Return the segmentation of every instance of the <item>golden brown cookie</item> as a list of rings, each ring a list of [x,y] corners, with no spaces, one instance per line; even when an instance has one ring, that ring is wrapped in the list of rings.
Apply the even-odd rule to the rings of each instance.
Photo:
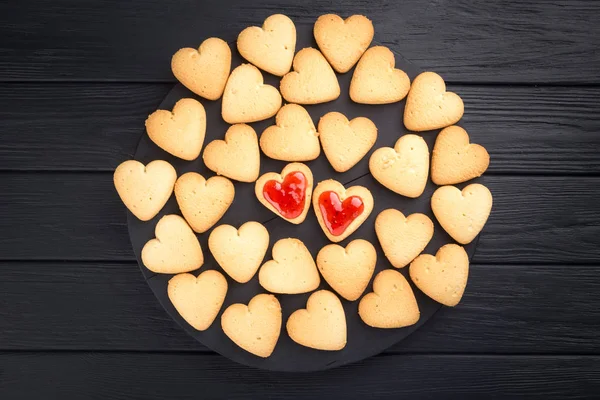
[[[242,182],[253,182],[258,178],[260,167],[260,154],[257,135],[253,128],[248,125],[242,124],[230,126],[226,133],[224,140],[215,140],[209,143],[204,150],[203,157],[204,162],[207,167],[219,175]]]
[[[319,223],[323,231],[329,240],[333,242],[339,242],[343,240],[353,233],[369,216],[373,208],[374,203],[373,198],[370,192],[367,188],[360,186],[352,186],[347,189],[340,183],[334,180],[331,179],[320,182],[313,191],[313,207]]]
[[[155,228],[155,239],[152,239],[145,244],[141,253],[141,258],[144,265],[152,272],[166,274],[174,274],[193,271],[201,267],[204,263],[204,259],[201,247],[195,234],[183,218],[178,215],[172,214],[163,217],[159,220]]]
[[[194,231],[198,233],[205,232],[217,223],[233,202],[235,191],[233,184],[226,178],[217,176],[212,177],[207,180],[199,174],[194,172],[189,172],[179,177],[176,182],[175,187],[175,195],[180,209],[184,217]]]
[[[434,146],[431,164],[431,177],[433,182],[438,185],[448,185],[461,183],[480,176],[487,170],[490,160],[489,154],[483,146],[470,143],[468,134],[464,129],[458,126],[451,126],[442,130],[438,135]]]
[[[233,304],[224,311],[221,318],[221,325],[224,332],[234,343],[243,349],[257,356],[265,358],[270,356],[275,348],[280,334],[282,321],[282,316],[280,303],[275,296],[268,294],[260,294],[252,298],[247,306],[243,304]]]
[[[377,217],[375,223],[375,230],[379,241],[386,257],[395,268],[403,268],[422,252],[433,237],[434,229],[433,223],[429,217],[423,214],[417,213],[412,214],[406,217],[399,211],[394,209],[388,209],[381,212]]]
[[[280,174],[272,172],[265,173],[256,181],[255,188],[255,194],[260,203],[277,215],[289,222],[295,224],[299,224],[304,221],[308,212],[311,202],[313,183],[313,176],[311,171],[305,164],[297,163],[292,163],[285,166]]]
[[[337,99],[340,94],[340,87],[335,73],[323,55],[317,50],[313,48],[306,48],[299,51],[295,56],[293,62],[293,70],[285,75],[280,82],[280,88],[283,98],[290,103],[307,104],[315,104],[327,102]]]
[[[228,287],[226,279],[220,272],[213,270],[203,271],[198,277],[187,273],[177,275],[170,279],[168,283],[168,297],[177,311],[191,326],[200,331],[204,331],[210,327],[218,314],[220,310],[226,295]]]
[[[374,36],[374,28],[372,23],[367,17],[360,15],[352,15],[344,20],[336,14],[327,14],[319,17],[316,22],[313,29],[315,39],[319,48],[325,57],[335,70],[340,73],[344,73],[350,70],[356,63],[369,46]]]
[[[201,103],[191,98],[185,98],[178,101],[174,106],[172,111],[162,110],[157,110],[148,117],[145,123],[147,132],[151,140],[162,149],[175,156],[189,161],[194,160],[199,156],[205,138],[206,126],[206,115],[205,110]]]
[[[245,29],[239,34],[237,41],[237,47],[240,54],[247,60],[259,68],[267,72],[277,76],[282,76],[290,70],[295,52],[296,38],[296,29],[292,20],[286,16],[281,14],[276,14],[268,17],[264,22],[262,27],[252,26]]]
[[[326,290],[321,290],[312,294],[308,299],[306,309],[296,310],[289,318],[286,324],[286,328],[290,338],[300,345],[320,350],[334,351],[343,349],[346,345],[347,337],[346,319],[344,309],[340,301],[335,294]]]
[[[260,138],[260,146],[262,150],[268,157],[279,160],[288,161],[308,161],[316,159],[320,155],[319,135],[309,114],[302,106],[295,104],[287,104],[280,109],[276,117],[276,124],[265,129]]]
[[[434,300],[440,303],[451,307],[456,305],[460,302],[467,284],[469,268],[469,258],[463,247],[455,244],[447,244],[439,249],[435,256],[424,254],[416,258],[410,265],[409,270],[411,279],[421,291]]]
[[[187,48],[183,48],[176,52],[172,58],[171,65],[173,73],[178,80],[190,90],[200,96],[210,100],[216,100],[220,98],[223,93],[225,85],[227,81],[231,67],[231,50],[226,42],[218,38],[208,38],[200,45],[199,49]]]
[[[264,83],[263,77],[260,71],[254,66],[250,64],[242,64],[233,70],[227,82],[223,96],[222,107],[222,117],[228,124],[249,123],[263,120],[274,116],[281,107],[282,101],[279,91],[274,87]]]
[[[296,294],[309,292],[316,289],[320,283],[320,277],[313,259],[310,253],[302,241],[292,238],[278,240],[274,245],[272,251],[273,259],[264,263],[259,272],[259,281],[261,286],[270,292],[284,294]]]
[[[473,241],[483,228],[488,218],[491,211],[493,201],[491,192],[484,186],[480,184],[472,184],[465,187],[462,191],[453,186],[444,186],[437,189],[432,196],[431,201],[431,206],[437,220],[444,229],[453,239],[462,244],[467,244]]]
[[[395,270],[388,269],[382,271],[375,277],[373,285],[373,292],[369,293],[362,298],[360,302],[358,311],[361,318],[367,325],[377,328],[399,328],[413,325],[419,321],[420,313],[414,294],[410,285],[404,276]]]
[[[324,247],[319,251],[316,260],[317,266],[323,277],[332,288],[340,295],[347,300],[353,301],[359,298],[366,288],[371,278],[374,271],[377,259],[376,251],[374,247],[370,242],[361,239],[357,239],[350,242],[345,248],[336,244],[331,244]]]
[[[414,131],[426,131],[446,127],[454,124],[459,121],[464,112],[464,105],[462,99],[456,94],[452,92],[447,92],[444,80],[437,74],[433,72],[424,72],[417,76],[413,82],[407,98],[404,114],[404,123],[407,129]]]
[[[395,144],[394,148],[386,147],[380,148],[373,152],[369,161],[369,169],[374,178],[384,186],[393,191],[401,195],[412,198],[417,198],[422,194],[426,186],[429,169],[429,151],[426,142],[418,135],[408,134],[401,137]]]
[[[408,94],[410,87],[410,80],[407,74],[402,70],[395,68],[395,58],[393,53],[387,48],[383,46],[376,46],[367,50],[361,58],[357,65],[352,78],[349,91],[350,97],[354,102],[365,104],[386,104],[398,102],[404,98]]]
[[[121,199],[127,208],[139,219],[143,221],[148,221],[158,214],[171,196],[177,176],[175,169],[166,161],[156,160],[151,162],[146,165],[134,160],[129,160],[120,164],[116,169],[113,176],[114,185]]]
[[[208,241],[208,245],[211,252],[216,261],[231,278],[240,283],[246,283],[255,275],[263,260],[269,245],[269,234],[266,228],[258,222],[250,221],[245,223],[238,229],[230,225],[221,225],[215,228],[210,234]]]
[[[325,154],[332,167],[338,172],[344,172],[349,170],[355,165],[365,156],[375,143],[377,139],[377,128],[371,120],[365,117],[359,117],[355,118],[350,121],[342,114],[338,112],[329,112],[320,119],[318,127],[319,137]]]

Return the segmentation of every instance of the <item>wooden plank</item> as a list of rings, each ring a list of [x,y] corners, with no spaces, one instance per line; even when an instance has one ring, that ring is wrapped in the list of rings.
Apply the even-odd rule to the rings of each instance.
[[[0,170],[106,170],[113,170],[123,160],[132,158],[141,135],[145,133],[144,122],[147,116],[154,111],[173,85],[169,84],[58,84],[0,84]]]
[[[0,184],[3,189],[0,193],[0,231],[11,233],[0,237],[0,260],[134,260],[127,231],[125,210],[113,188],[112,175],[108,173],[1,173]],[[494,194],[494,209],[481,237],[474,259],[478,263],[600,263],[600,248],[597,244],[600,233],[600,204],[597,200],[597,188],[600,184],[600,177],[578,177],[486,176],[482,180]]]
[[[0,84],[0,118],[0,160],[0,170],[61,170],[112,171],[120,162],[131,157],[144,130],[144,119],[155,109],[172,86],[168,84],[148,85],[138,84]],[[466,113],[461,123],[471,134],[473,140],[487,147],[492,157],[492,162],[488,173],[563,174],[600,174],[600,157],[597,151],[600,146],[600,88],[566,87],[524,87],[451,85],[451,89],[461,94],[466,104]]]
[[[600,388],[600,357],[572,356],[460,356],[426,355],[376,357],[366,361],[328,371],[300,374],[279,373],[248,368],[233,363],[217,355],[113,353],[0,353],[0,369],[4,378],[0,381],[0,394],[4,398],[88,398],[112,400],[123,399],[171,399],[187,397],[240,399],[249,397],[286,399],[297,398],[333,398],[339,395],[346,399],[380,398],[395,399],[406,397],[415,398],[518,398],[573,399],[595,396]]]
[[[0,304],[7,305],[0,308],[0,350],[157,351],[182,351],[209,352],[206,348],[187,335],[162,309],[144,281],[136,263],[116,263],[2,262],[0,266]],[[597,273],[598,266],[544,265],[535,266],[479,265],[471,265],[468,289],[460,305],[453,309],[444,308],[417,332],[406,340],[388,350],[387,354],[449,353],[489,354],[574,353],[600,354],[600,310],[596,306],[600,300],[600,279]]]
[[[330,0],[305,0],[301,5],[266,2],[241,2],[237,0],[212,0],[200,2],[178,2],[167,7],[161,0],[116,2],[110,0],[58,1],[29,0],[0,3],[0,35],[3,39],[0,61],[0,81],[61,80],[110,81],[173,81],[169,66],[170,56],[180,47],[198,45],[205,37],[218,35],[232,41],[245,26],[260,24],[266,16],[278,12],[287,14],[298,23],[312,23],[322,13],[337,12],[346,15],[357,13],[368,15],[375,23],[377,40],[389,46],[424,68],[438,71],[451,81],[472,82],[599,83],[598,66],[600,62],[600,27],[597,22],[600,3],[587,0],[554,0],[474,2],[470,0],[385,1],[381,2],[356,1],[332,8]]]

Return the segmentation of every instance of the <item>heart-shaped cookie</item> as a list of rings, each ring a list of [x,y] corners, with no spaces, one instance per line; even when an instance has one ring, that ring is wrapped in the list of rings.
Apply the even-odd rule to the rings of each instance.
[[[290,103],[307,104],[315,104],[327,102],[337,99],[340,94],[340,87],[335,73],[323,55],[317,50],[313,48],[306,48],[299,51],[295,56],[293,62],[293,71],[289,72],[281,79],[280,86],[281,93],[284,99]]]
[[[227,82],[223,96],[222,107],[222,117],[228,124],[245,123],[260,121],[274,116],[281,107],[282,101],[279,91],[274,87],[264,83],[263,77],[260,71],[254,66],[250,64],[242,64],[233,70]]]
[[[208,329],[214,321],[220,310],[226,295],[228,287],[226,279],[220,272],[213,270],[203,271],[198,277],[187,273],[177,275],[170,279],[168,283],[168,296],[171,302],[177,311],[191,326],[200,331]]]
[[[194,231],[198,233],[203,233],[212,227],[223,215],[227,210],[233,201],[235,192],[234,185],[226,178],[217,176],[206,179],[198,173],[190,172],[179,177],[175,184],[175,195],[180,209],[183,215]]]
[[[151,140],[162,149],[175,156],[188,161],[195,160],[199,155],[204,141],[206,129],[206,115],[205,110],[201,103],[191,98],[185,98],[178,101],[173,108],[172,112],[165,110],[157,110],[148,117],[145,123],[147,132]]]
[[[395,58],[393,53],[387,48],[383,46],[376,46],[367,50],[361,58],[357,65],[352,78],[349,91],[350,97],[355,103],[370,104],[386,104],[398,102],[404,98],[408,94],[410,87],[410,80],[408,76],[404,71],[395,68]]]
[[[218,38],[208,38],[200,45],[199,49],[187,48],[183,48],[176,52],[172,58],[171,66],[173,73],[178,80],[190,90],[200,96],[210,100],[216,100],[220,98],[223,93],[225,85],[227,81],[231,67],[231,50],[226,42]]]
[[[238,229],[230,225],[221,225],[215,228],[210,234],[208,241],[208,245],[211,252],[217,262],[229,276],[239,283],[246,283],[253,277],[260,266],[263,260],[269,245],[269,234],[266,228],[262,224],[252,221],[245,223]]]
[[[319,48],[325,57],[335,70],[340,73],[344,73],[350,70],[360,58],[372,41],[374,34],[374,28],[372,22],[364,16],[360,15],[354,15],[349,17],[345,20],[334,14],[327,14],[319,17],[316,22],[313,29],[315,39]]]
[[[203,154],[203,159],[206,166],[217,174],[242,182],[253,182],[258,178],[260,167],[260,154],[257,135],[253,128],[248,125],[242,124],[230,126],[226,133],[224,140],[215,140],[209,143],[206,147]]]
[[[460,120],[464,112],[464,105],[462,99],[456,94],[452,92],[447,92],[444,80],[437,74],[433,72],[424,72],[417,76],[413,82],[410,90],[408,94],[404,112],[404,123],[407,129],[414,131],[426,131],[446,127],[454,124]]]
[[[313,176],[311,171],[306,165],[299,163],[292,163],[285,166],[280,174],[272,172],[263,174],[256,182],[255,187],[255,194],[260,203],[277,215],[291,223],[296,224],[302,223],[305,219],[311,203],[313,184]]]
[[[359,117],[355,118],[350,121],[342,114],[338,112],[329,112],[320,119],[318,126],[319,136],[325,155],[332,166],[337,172],[344,172],[349,170],[355,165],[365,156],[375,143],[377,138],[377,128],[373,122],[369,119],[364,117]]]
[[[324,247],[320,250],[317,256],[316,261],[318,268],[326,282],[340,295],[347,300],[353,301],[359,298],[366,288],[371,278],[375,268],[377,258],[376,251],[371,243],[362,239],[358,239],[350,242],[345,248],[336,244],[331,244]]]
[[[344,349],[347,339],[347,331],[345,314],[344,309],[340,301],[335,294],[326,290],[321,290],[312,294],[308,299],[306,309],[297,310],[291,314],[286,324],[286,328],[290,338],[300,345],[320,350],[334,351]]]
[[[237,41],[237,47],[240,54],[247,60],[259,68],[267,72],[277,76],[282,76],[290,70],[295,52],[296,38],[296,29],[294,24],[291,19],[284,15],[280,14],[276,14],[270,16],[266,19],[261,27],[254,26],[244,29],[239,35]]]
[[[433,237],[434,229],[433,223],[429,217],[423,214],[417,213],[412,214],[406,217],[399,211],[394,209],[388,209],[381,212],[377,217],[375,223],[375,228],[376,234],[386,257],[395,268],[403,268],[422,252]]]
[[[153,161],[145,165],[135,160],[129,160],[120,164],[116,169],[113,176],[114,185],[122,201],[129,210],[139,219],[143,221],[148,221],[158,214],[170,197],[177,177],[176,171],[168,162],[160,160]]]
[[[362,298],[359,304],[358,312],[360,317],[367,325],[377,328],[399,328],[413,325],[418,322],[420,315],[419,307],[411,287],[405,277],[395,270],[388,269],[380,272],[375,278],[373,284],[373,292],[369,293]]]
[[[313,259],[310,253],[302,241],[292,238],[278,240],[273,246],[272,253],[273,259],[264,263],[259,272],[259,281],[262,287],[273,293],[290,294],[306,293],[316,289],[320,283],[320,277]]]
[[[483,228],[488,218],[491,211],[493,201],[491,192],[484,186],[480,184],[472,184],[465,187],[462,191],[454,186],[444,186],[437,189],[432,196],[431,201],[431,207],[433,212],[441,226],[453,239],[462,244],[468,244],[478,235]]]
[[[195,234],[183,218],[174,214],[164,216],[160,219],[155,228],[155,239],[152,239],[145,244],[141,253],[141,258],[144,265],[151,271],[157,273],[170,274],[174,274],[193,271],[199,268],[203,265],[204,261],[202,250]]]
[[[276,124],[265,129],[260,138],[260,146],[262,150],[268,157],[279,160],[288,161],[308,161],[316,159],[320,155],[319,135],[309,114],[302,106],[295,104],[287,104],[280,109],[276,117]]]
[[[340,242],[353,233],[369,216],[373,208],[374,203],[373,198],[370,192],[367,188],[360,186],[353,186],[347,189],[340,183],[331,179],[320,182],[313,191],[313,207],[319,223],[323,231],[329,240],[333,242]]]
[[[282,321],[282,316],[280,303],[275,296],[268,294],[258,294],[250,300],[248,306],[241,304],[233,304],[224,311],[221,318],[221,325],[224,332],[234,343],[243,349],[257,356],[265,358],[270,356],[275,348],[280,334]]]
[[[401,137],[396,143],[394,148],[386,147],[380,148],[373,152],[369,161],[369,169],[374,178],[384,186],[392,191],[404,196],[412,198],[417,198],[422,194],[425,188],[427,181],[429,169],[429,151],[426,143],[420,136],[409,134]]]
[[[421,291],[434,300],[440,303],[451,307],[456,305],[460,302],[467,284],[469,268],[469,259],[467,254],[463,247],[455,244],[447,244],[439,249],[435,257],[431,255],[425,254],[419,256],[412,262],[409,268],[410,277],[415,284]]]
[[[464,182],[482,175],[487,169],[489,165],[490,159],[488,152],[483,146],[470,143],[468,134],[464,129],[458,126],[451,126],[442,130],[438,135],[432,152],[431,169],[431,177],[433,182],[438,185],[449,185]]]

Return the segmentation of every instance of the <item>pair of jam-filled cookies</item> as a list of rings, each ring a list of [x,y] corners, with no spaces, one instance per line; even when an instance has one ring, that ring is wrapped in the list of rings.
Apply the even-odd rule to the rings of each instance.
[[[311,171],[306,165],[299,163],[292,163],[285,166],[281,173],[270,172],[263,175],[255,182],[255,193],[259,201],[266,207],[277,215],[290,222],[296,224],[302,223],[306,217],[311,204],[311,200],[318,221],[326,236],[333,242],[338,242],[343,240],[354,232],[369,216],[373,208],[374,200],[369,190],[361,186],[353,186],[347,189],[340,183],[331,179],[320,182],[313,190],[313,176]]]

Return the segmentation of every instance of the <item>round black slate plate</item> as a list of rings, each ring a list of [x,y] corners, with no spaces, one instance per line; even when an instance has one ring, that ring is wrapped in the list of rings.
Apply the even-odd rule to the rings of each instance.
[[[176,311],[167,296],[167,284],[172,275],[154,274],[143,266],[140,257],[141,249],[147,241],[153,238],[155,225],[162,216],[174,213],[181,215],[173,195],[161,212],[151,221],[141,222],[128,212],[128,223],[131,242],[143,275],[164,308],[188,333],[209,348],[239,363],[270,370],[293,371],[311,371],[322,370],[354,362],[379,353],[402,340],[415,331],[437,312],[441,306],[413,287],[421,312],[420,320],[416,325],[405,328],[384,330],[367,327],[357,314],[358,301],[350,302],[342,299],[347,318],[348,338],[346,347],[340,351],[328,352],[302,347],[291,340],[285,330],[285,323],[292,312],[305,306],[310,293],[298,295],[277,295],[283,310],[282,332],[273,354],[264,360],[239,348],[224,335],[220,325],[221,314],[230,303],[246,303],[255,295],[266,291],[259,286],[257,275],[247,284],[240,284],[227,277],[229,288],[224,304],[216,320],[208,330],[200,332],[191,327]],[[340,244],[344,246],[353,239],[362,238],[376,245],[378,259],[375,273],[392,267],[385,257],[377,241],[374,229],[374,219],[384,209],[397,208],[407,215],[418,212],[428,215],[435,222],[435,233],[425,252],[433,255],[441,245],[454,242],[436,221],[431,211],[430,198],[436,187],[430,180],[423,195],[416,199],[409,199],[394,193],[380,185],[368,172],[368,159],[373,150],[383,146],[393,146],[399,137],[410,132],[403,126],[402,117],[405,102],[373,106],[353,103],[349,98],[348,91],[353,69],[345,74],[337,74],[341,89],[341,96],[333,102],[306,107],[316,126],[321,116],[330,111],[339,111],[351,119],[358,116],[369,117],[378,126],[378,139],[372,150],[352,169],[344,173],[335,172],[322,153],[317,160],[307,163],[314,175],[315,186],[320,181],[331,178],[339,181],[346,186],[363,185],[372,192],[375,202],[373,212],[358,230]],[[253,220],[263,223],[270,232],[270,245],[265,261],[271,258],[271,246],[281,238],[294,237],[304,241],[314,258],[322,247],[330,243],[319,226],[312,207],[304,223],[293,225],[276,216],[259,203],[254,194],[254,184],[234,182],[236,192],[233,204],[218,224],[229,224],[238,227],[245,222]],[[189,97],[199,99],[206,109],[207,125],[205,144],[215,139],[222,139],[228,127],[221,117],[221,102],[201,99],[178,83],[158,107],[170,110],[179,99]],[[191,162],[178,159],[163,151],[152,142],[147,135],[143,134],[134,157],[145,164],[156,159],[166,160],[175,167],[179,176],[193,170],[208,178],[215,174],[204,166],[201,157]],[[297,51],[305,47],[316,47],[312,33],[312,25],[298,25]],[[205,264],[195,274],[208,269],[220,269],[208,249],[207,242],[210,231],[198,236],[205,256]],[[261,174],[271,171],[279,172],[287,163],[273,160],[261,155]],[[421,71],[396,53],[396,67],[405,71],[412,80]],[[251,124],[259,136],[267,126],[274,124],[274,118]],[[421,133],[431,151],[438,131]],[[234,42],[230,42],[233,55],[232,69],[244,62],[237,52]],[[266,83],[279,87],[279,78],[263,72]],[[476,245],[475,241],[465,247],[471,259]],[[399,271],[409,280],[407,267]],[[321,288],[329,288],[323,279]],[[370,282],[366,292],[373,290]]]

